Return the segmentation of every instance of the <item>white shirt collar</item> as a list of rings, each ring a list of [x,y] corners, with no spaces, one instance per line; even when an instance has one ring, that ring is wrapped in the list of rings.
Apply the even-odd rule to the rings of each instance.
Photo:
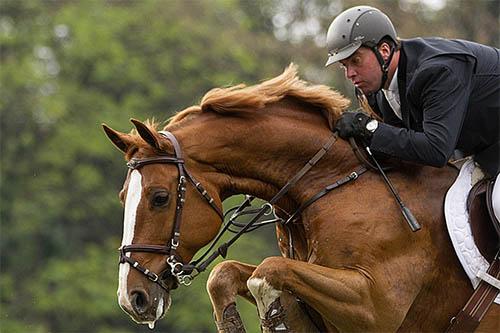
[[[397,76],[398,70],[396,67],[396,71],[395,71],[390,83],[388,89],[382,89],[383,92],[386,98],[386,99],[394,112],[399,119],[402,119],[399,90]]]
[[[383,89],[384,91],[388,90],[389,91],[393,91],[391,92],[396,93],[399,95],[398,85],[397,76],[398,72],[398,68],[397,67],[392,78],[389,86],[388,89]]]

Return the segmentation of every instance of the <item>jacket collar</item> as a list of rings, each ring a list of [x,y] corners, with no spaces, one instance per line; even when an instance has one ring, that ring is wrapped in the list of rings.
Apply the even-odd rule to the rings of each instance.
[[[401,111],[402,119],[403,123],[406,128],[410,128],[410,117],[408,107],[408,103],[406,91],[406,88],[409,84],[409,78],[411,78],[413,74],[414,69],[408,69],[407,66],[408,61],[407,56],[405,50],[405,42],[402,40],[401,44],[399,60],[398,65],[398,73],[397,77],[401,106]],[[410,75],[407,74],[410,73]]]

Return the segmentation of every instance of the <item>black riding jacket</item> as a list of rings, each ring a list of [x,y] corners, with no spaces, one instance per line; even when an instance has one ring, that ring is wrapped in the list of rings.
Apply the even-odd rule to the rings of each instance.
[[[444,166],[456,148],[468,155],[472,155],[482,168],[492,176],[497,175],[500,170],[500,50],[495,48],[463,40],[449,40],[438,38],[416,38],[402,41],[397,77],[401,104],[402,121],[395,115],[381,90],[369,98],[372,106],[384,119],[373,135],[370,146],[371,150],[385,153],[398,158],[434,166]]]

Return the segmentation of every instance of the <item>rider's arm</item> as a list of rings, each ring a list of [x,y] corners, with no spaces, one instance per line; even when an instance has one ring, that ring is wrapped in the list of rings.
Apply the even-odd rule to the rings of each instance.
[[[456,146],[467,109],[470,92],[472,70],[467,62],[449,58],[447,62],[437,62],[421,67],[408,85],[408,101],[414,111],[422,114],[422,131],[417,131],[405,128],[401,128],[381,123],[372,138],[370,148],[374,151],[382,152],[401,159],[439,167],[445,165]]]

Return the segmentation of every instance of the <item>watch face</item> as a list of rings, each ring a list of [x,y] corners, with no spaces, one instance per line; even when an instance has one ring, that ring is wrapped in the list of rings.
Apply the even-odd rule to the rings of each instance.
[[[376,120],[371,120],[371,121],[367,123],[366,128],[368,131],[373,132],[377,129],[378,125],[378,121]]]

